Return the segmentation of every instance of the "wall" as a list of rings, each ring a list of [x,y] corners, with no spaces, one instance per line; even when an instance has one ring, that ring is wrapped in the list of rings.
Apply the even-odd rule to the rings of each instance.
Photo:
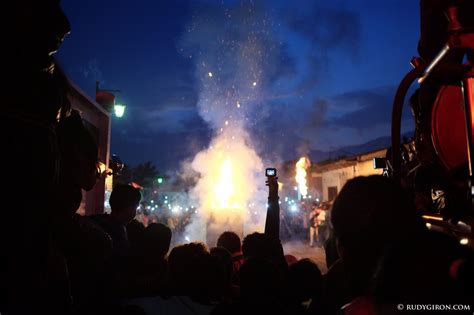
[[[328,187],[337,187],[337,192],[339,192],[348,179],[354,178],[354,166],[347,166],[340,168],[326,171],[322,173],[322,182],[323,200],[328,200]]]
[[[68,95],[72,108],[79,111],[84,121],[84,125],[88,128],[95,139],[98,146],[98,159],[108,167],[110,147],[110,135],[111,121],[110,114],[78,88],[74,83],[70,82],[71,87],[69,91]],[[111,188],[111,177],[109,176],[107,180],[103,179],[98,181],[92,190],[87,192],[83,191],[83,199],[78,213],[85,215],[104,213],[104,206],[106,191],[106,187]]]
[[[337,192],[339,192],[347,181],[358,176],[381,175],[383,171],[382,169],[373,169],[373,157],[385,157],[386,149],[383,149],[348,159],[343,159],[327,164],[323,165],[318,173],[313,174],[313,176],[322,176],[322,190],[323,200],[328,200],[328,187],[337,187]]]

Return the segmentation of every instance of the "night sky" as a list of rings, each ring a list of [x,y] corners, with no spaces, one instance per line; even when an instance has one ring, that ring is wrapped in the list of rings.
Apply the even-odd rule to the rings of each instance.
[[[419,33],[419,1],[408,0],[306,1],[227,1],[85,0],[81,1],[63,0],[62,5],[70,21],[72,30],[58,54],[58,60],[72,79],[92,98],[95,93],[95,81],[100,80],[102,88],[122,90],[117,100],[128,105],[123,119],[113,118],[111,152],[120,156],[126,163],[134,165],[149,160],[153,161],[162,172],[177,170],[182,162],[207,146],[219,126],[217,118],[202,114],[203,80],[218,80],[221,93],[236,82],[233,74],[239,73],[239,84],[246,85],[245,67],[249,67],[248,85],[258,97],[249,97],[242,105],[252,109],[246,111],[247,126],[256,151],[266,159],[274,161],[296,158],[309,150],[329,151],[344,146],[362,143],[389,134],[392,99],[399,81],[410,68],[409,61],[415,55]],[[257,48],[246,53],[246,62],[238,62],[237,52],[250,37]],[[405,110],[406,129],[411,121],[409,113]],[[253,60],[252,53],[260,57]]]

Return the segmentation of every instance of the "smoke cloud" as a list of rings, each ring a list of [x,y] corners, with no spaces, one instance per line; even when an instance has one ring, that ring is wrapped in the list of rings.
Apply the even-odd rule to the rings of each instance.
[[[247,131],[249,127],[256,124],[263,112],[264,91],[269,84],[268,78],[274,77],[278,68],[275,62],[279,59],[280,45],[271,34],[272,21],[261,8],[249,3],[240,4],[224,9],[218,6],[202,5],[189,24],[180,44],[183,55],[194,60],[196,75],[199,86],[198,106],[199,114],[214,132],[214,137],[208,148],[198,153],[191,163],[191,169],[199,174],[199,179],[191,194],[198,204],[197,214],[186,231],[190,240],[205,240],[210,246],[214,246],[217,236],[225,230],[233,230],[242,236],[257,230],[262,231],[266,212],[266,204],[265,179],[263,175],[263,163],[253,146],[252,140]]]
[[[315,6],[306,12],[287,12],[285,8],[265,7],[264,3],[243,2],[230,4],[197,3],[193,14],[178,44],[178,48],[183,57],[193,61],[198,89],[197,107],[199,114],[212,130],[214,135],[209,147],[196,154],[189,167],[199,174],[199,179],[191,194],[199,206],[194,220],[187,230],[190,240],[207,240],[209,245],[214,246],[215,235],[228,229],[245,234],[258,230],[262,231],[266,210],[266,190],[263,172],[264,165],[273,165],[262,161],[262,155],[276,162],[280,157],[255,148],[271,148],[275,153],[280,143],[294,141],[290,131],[277,134],[272,130],[294,130],[294,118],[306,113],[312,114],[315,107],[321,115],[320,120],[313,120],[315,124],[322,125],[328,105],[323,101],[314,101],[315,97],[309,89],[313,88],[325,69],[329,51],[335,48],[357,50],[358,30],[358,19],[347,10],[325,9]],[[302,38],[311,45],[305,48],[307,56],[305,63],[298,62],[294,55],[295,43],[284,43],[282,38],[287,38],[288,32],[295,34],[295,38]],[[310,142],[294,143],[294,150],[309,151]],[[267,130],[272,129],[268,138],[257,138],[260,130]],[[270,116],[281,125],[277,127],[264,121]],[[306,15],[314,13],[317,18],[306,24]],[[293,110],[297,104],[300,110]]]

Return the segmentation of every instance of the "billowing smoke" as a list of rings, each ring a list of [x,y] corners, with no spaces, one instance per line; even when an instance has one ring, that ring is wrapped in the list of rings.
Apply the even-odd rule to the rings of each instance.
[[[263,169],[262,161],[251,146],[250,141],[244,130],[238,127],[229,127],[213,139],[209,148],[198,153],[191,164],[193,169],[200,174],[200,178],[191,195],[198,200],[199,206],[197,216],[189,228],[188,231],[192,239],[206,240],[209,245],[214,245],[217,235],[226,230],[231,230],[242,235],[261,229],[265,214],[265,201],[264,180],[261,174]]]
[[[188,238],[192,240],[207,240],[209,245],[214,246],[215,235],[227,229],[246,234],[256,229],[262,231],[266,210],[266,190],[263,172],[264,164],[275,166],[271,163],[264,163],[254,145],[275,152],[280,144],[290,142],[298,147],[291,135],[298,129],[295,123],[301,115],[311,116],[314,97],[313,88],[325,72],[325,63],[329,64],[329,49],[356,47],[347,43],[357,42],[358,32],[357,18],[346,10],[321,8],[318,4],[295,12],[272,2],[237,1],[228,3],[205,2],[193,2],[194,12],[178,44],[178,49],[185,58],[194,64],[199,92],[197,107],[200,115],[213,131],[214,135],[209,147],[198,153],[190,164],[190,168],[199,174],[199,181],[191,193],[199,206],[194,220],[187,230]],[[307,56],[299,63],[296,55]],[[288,34],[293,34],[294,40],[287,42]],[[268,131],[268,136],[257,133],[262,130]],[[262,123],[268,115],[274,116]],[[318,14],[316,19],[312,17],[313,12]],[[272,160],[279,159],[273,153]],[[321,101],[318,105],[327,105]]]
[[[248,4],[244,5],[239,4],[232,8],[224,9],[213,6],[202,7],[188,26],[181,42],[183,55],[194,60],[199,87],[198,109],[201,116],[214,131],[214,137],[208,148],[198,153],[191,163],[191,168],[200,176],[197,184],[191,192],[191,196],[197,200],[198,206],[196,216],[185,232],[190,240],[206,240],[209,246],[214,246],[217,236],[225,230],[233,230],[242,236],[256,230],[262,231],[266,212],[266,194],[263,162],[252,145],[252,140],[247,131],[249,127],[256,123],[262,112],[263,94],[267,79],[275,69],[275,53],[279,51],[278,44],[269,34],[272,19],[268,19],[263,12],[253,5]]]

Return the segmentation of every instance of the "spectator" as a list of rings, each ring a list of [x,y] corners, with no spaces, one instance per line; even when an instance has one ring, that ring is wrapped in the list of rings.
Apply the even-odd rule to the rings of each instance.
[[[126,225],[127,235],[130,245],[134,251],[141,251],[141,248],[143,245],[144,240],[145,236],[145,225],[136,219],[134,219]]]
[[[141,236],[139,244],[132,248],[131,254],[126,260],[125,274],[122,274],[122,295],[128,297],[135,297],[162,294],[165,288],[168,266],[165,257],[169,250],[172,234],[170,229],[166,226],[160,223],[150,223]]]
[[[309,303],[313,301],[320,303],[322,296],[322,275],[317,265],[309,259],[301,259],[289,267],[285,289],[285,297],[292,314],[301,314],[305,312]]]
[[[318,237],[317,240],[319,246],[323,247],[329,237],[328,214],[329,209],[329,205],[325,202],[319,210],[318,208],[318,215],[316,219],[317,227],[318,232],[316,233]]]
[[[413,204],[401,187],[394,181],[382,176],[371,176],[367,177],[357,177],[347,182],[334,202],[332,213],[332,220],[334,228],[334,232],[340,246],[342,268],[334,269],[334,271],[345,273],[336,277],[332,276],[327,279],[338,279],[338,281],[348,281],[350,291],[347,299],[351,299],[369,294],[370,280],[375,271],[378,261],[388,247],[407,243],[414,239],[424,231],[421,221],[417,215]],[[342,301],[335,297],[328,297],[327,300],[346,303],[351,300]],[[342,305],[332,305],[333,310],[342,307]],[[339,285],[330,283],[327,286],[337,287]]]
[[[191,243],[175,247],[171,252],[168,259],[169,267],[170,285],[169,298],[164,298],[159,296],[153,297],[136,299],[129,301],[129,305],[136,305],[142,308],[146,314],[209,314],[215,308],[211,303],[219,293],[216,284],[216,263],[209,253],[206,247],[201,243]]]
[[[376,307],[384,314],[396,311],[398,304],[457,304],[459,305],[472,303],[472,276],[468,282],[467,279],[458,278],[455,271],[458,263],[463,264],[473,258],[473,254],[459,243],[455,238],[433,231],[429,231],[424,235],[413,240],[409,243],[388,248],[380,261],[374,281],[374,299]],[[463,284],[471,281],[471,291]]]
[[[141,200],[141,195],[140,191],[132,186],[123,184],[116,184],[111,194],[109,202],[111,207],[111,215],[103,214],[90,217],[95,221],[109,234],[113,241],[113,247],[114,253],[122,256],[128,253],[130,244],[129,243],[126,229],[126,225],[133,220],[136,214],[136,210]]]
[[[241,241],[239,237],[235,232],[229,231],[224,231],[219,237],[217,241],[217,246],[222,247],[226,249],[231,253],[233,262],[234,270],[235,274],[239,271],[240,267],[244,262],[244,257],[241,248]]]
[[[85,127],[78,111],[72,110],[70,115],[60,121],[57,127],[57,134],[59,147],[61,155],[59,186],[59,204],[56,208],[55,216],[71,215],[76,212],[80,205],[82,198],[82,189],[88,191],[93,188],[98,178],[97,164],[98,160],[98,148],[92,136]]]
[[[330,269],[333,264],[339,259],[339,255],[337,249],[337,240],[333,233],[331,233],[328,238],[324,245],[325,252],[326,264],[327,268]]]
[[[217,277],[216,278],[217,281],[216,286],[223,294],[223,301],[230,302],[234,298],[238,296],[239,292],[238,287],[232,285],[235,273],[234,268],[234,263],[231,255],[229,251],[222,247],[215,247],[210,250],[211,255],[215,260],[217,269],[216,272]]]
[[[59,48],[64,38],[70,31],[70,25],[58,1],[26,1],[6,1],[2,4],[1,17],[4,25],[2,34],[3,50],[3,71],[7,76],[2,87],[2,109],[0,113],[0,144],[2,148],[1,164],[5,166],[3,176],[8,184],[3,186],[1,194],[2,206],[0,221],[1,240],[0,273],[0,312],[4,314],[10,313],[27,314],[53,312],[55,299],[44,296],[52,284],[48,279],[50,259],[57,254],[52,251],[51,240],[50,211],[55,205],[59,156],[55,131],[58,113],[64,105],[67,85],[55,66],[54,54]],[[25,179],[28,179],[29,190],[26,196],[24,190]],[[25,296],[29,297],[29,303],[25,303]]]
[[[285,257],[285,260],[288,266],[290,266],[296,263],[297,261],[298,263],[298,259],[294,256],[289,254],[287,254],[283,257]]]
[[[171,229],[165,225],[161,223],[152,223],[147,226],[145,233],[145,237],[144,242],[145,250],[147,253],[147,257],[153,260],[163,260],[168,252],[169,250],[172,234]]]
[[[240,289],[241,293],[241,300],[235,300],[230,304],[223,304],[217,307],[213,314],[217,315],[222,314],[288,314],[284,305],[279,297],[281,293],[283,281],[282,275],[275,264],[267,260],[259,258],[251,258],[244,263],[240,270],[241,285]]]
[[[313,248],[315,241],[315,239],[317,244],[319,238],[318,235],[319,230],[318,229],[318,215],[319,217],[321,211],[317,206],[313,206],[313,207],[308,217],[309,221],[309,225],[310,239],[309,246]]]

